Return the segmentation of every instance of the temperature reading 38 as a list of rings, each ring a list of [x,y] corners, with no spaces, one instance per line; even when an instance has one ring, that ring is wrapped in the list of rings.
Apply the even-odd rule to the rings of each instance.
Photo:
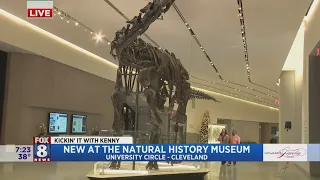
[[[18,159],[21,160],[25,160],[31,157],[31,154],[18,154]]]

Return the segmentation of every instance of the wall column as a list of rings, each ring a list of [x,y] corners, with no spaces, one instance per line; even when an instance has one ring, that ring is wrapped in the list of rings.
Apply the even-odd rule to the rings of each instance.
[[[301,89],[302,85],[302,78],[297,75],[296,71],[282,71],[280,78],[280,102],[279,125],[279,143],[289,143],[287,144],[301,143],[302,139],[302,127],[301,129],[302,123],[301,117],[302,109],[301,111],[302,101]],[[285,130],[285,121],[290,121],[292,125],[291,130]]]

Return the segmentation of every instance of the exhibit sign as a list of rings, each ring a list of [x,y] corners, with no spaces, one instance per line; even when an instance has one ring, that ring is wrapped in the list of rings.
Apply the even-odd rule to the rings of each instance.
[[[0,146],[0,162],[37,162],[90,161],[160,161],[167,162],[182,161],[186,162],[194,161],[198,162],[211,161],[226,161],[261,162],[265,161],[272,162],[290,161],[295,162],[320,162],[320,144],[133,144],[133,137],[110,137],[84,136],[80,137],[74,136],[65,137],[59,136],[57,137],[34,137],[33,141],[35,145],[8,145]]]
[[[87,132],[87,116],[83,115],[72,115],[72,133],[79,134],[83,134]]]
[[[28,0],[27,3],[27,12],[28,18],[45,19],[52,19],[53,17],[53,8],[54,8],[53,4],[53,0]]]
[[[68,115],[64,113],[49,113],[49,133],[52,134],[63,134],[67,133]]]

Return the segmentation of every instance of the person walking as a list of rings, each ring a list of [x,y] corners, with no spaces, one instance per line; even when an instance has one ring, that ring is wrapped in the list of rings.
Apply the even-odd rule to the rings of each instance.
[[[240,136],[237,135],[237,131],[235,129],[234,131],[233,129],[232,134],[229,139],[229,143],[232,144],[240,144]],[[236,165],[236,161],[233,161],[233,165]],[[231,162],[229,162],[228,165],[229,167],[231,164]]]
[[[228,144],[229,142],[229,137],[227,133],[227,130],[224,128],[223,128],[219,136],[218,140],[220,143],[221,144]],[[221,164],[224,165],[226,164],[226,161],[222,161]]]

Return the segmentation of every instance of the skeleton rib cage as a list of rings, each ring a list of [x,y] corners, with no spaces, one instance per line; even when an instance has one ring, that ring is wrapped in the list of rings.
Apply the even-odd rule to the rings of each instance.
[[[141,69],[145,69],[149,68],[154,67],[157,72],[160,72],[160,84],[159,82],[160,90],[158,96],[164,98],[168,98],[170,102],[175,103],[179,103],[177,100],[181,99],[183,85],[186,85],[187,81],[189,77],[188,73],[172,52],[171,54],[166,50],[164,51],[151,45],[146,43],[143,40],[139,39],[133,42],[130,46],[126,47],[122,52],[119,59],[119,63],[121,68],[121,72],[123,77],[123,85],[128,95],[133,92],[141,93],[146,89],[142,86],[139,86],[138,92],[136,92],[135,84],[136,82],[137,76]],[[153,74],[149,74],[142,78],[148,78],[148,76]]]

